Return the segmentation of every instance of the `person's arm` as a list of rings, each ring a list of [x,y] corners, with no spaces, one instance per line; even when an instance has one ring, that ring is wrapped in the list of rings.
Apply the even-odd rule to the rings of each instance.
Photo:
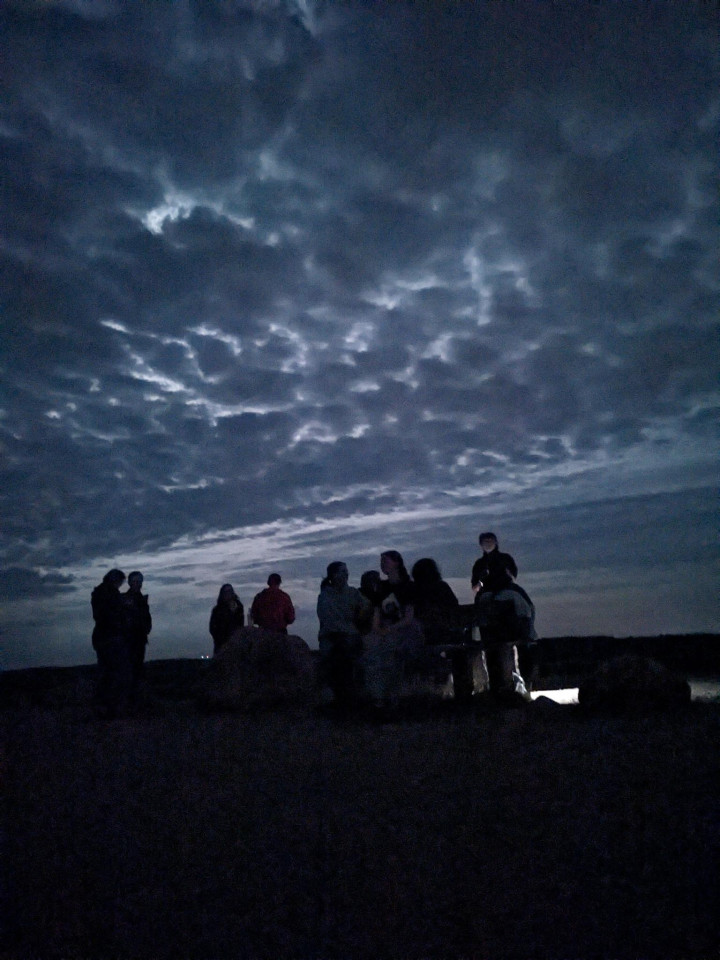
[[[367,624],[372,610],[372,605],[368,599],[358,590],[354,588],[353,621],[356,627],[361,628],[363,624]]]
[[[449,584],[445,581],[441,581],[442,585],[441,592],[441,601],[444,606],[453,607],[453,608],[459,606],[459,601]]]
[[[209,631],[214,641],[218,642],[222,639],[221,634],[218,611],[217,606],[212,610],[209,625]]]
[[[291,625],[295,620],[296,616],[293,603],[288,595],[286,600],[285,605],[284,617],[287,625]]]
[[[332,610],[333,610],[328,588],[323,588],[318,597],[316,610],[320,626],[320,632],[332,630],[329,621],[331,620]]]

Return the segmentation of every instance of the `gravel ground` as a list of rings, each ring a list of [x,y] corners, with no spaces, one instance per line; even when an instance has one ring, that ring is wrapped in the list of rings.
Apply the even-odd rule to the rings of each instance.
[[[580,708],[539,701],[519,709],[476,707],[382,724],[333,718],[306,708],[249,716],[200,713],[191,702],[156,700],[134,719],[97,723],[86,706],[13,704],[0,712],[3,755],[4,958],[285,958],[634,958],[718,958],[718,863],[720,859],[720,703],[697,703],[675,714],[627,717],[585,716]]]

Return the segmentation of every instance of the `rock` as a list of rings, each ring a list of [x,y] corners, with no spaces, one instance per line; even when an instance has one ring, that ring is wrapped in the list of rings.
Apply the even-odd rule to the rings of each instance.
[[[316,696],[316,673],[314,660],[309,647],[300,636],[279,634],[253,627],[245,627],[235,633],[214,657],[199,693],[199,703],[207,709],[248,711],[289,703],[307,703]]]
[[[634,655],[623,655],[602,663],[594,674],[580,683],[578,698],[580,705],[585,708],[596,709],[627,710],[662,709],[684,706],[690,703],[691,697],[690,685],[686,679],[670,670],[656,660]]]

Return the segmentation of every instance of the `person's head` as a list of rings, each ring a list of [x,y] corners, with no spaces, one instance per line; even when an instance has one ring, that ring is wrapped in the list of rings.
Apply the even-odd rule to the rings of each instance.
[[[341,561],[334,561],[328,565],[325,583],[339,589],[348,584],[349,575],[347,565]]]
[[[233,586],[228,583],[221,585],[217,600],[218,604],[223,603],[229,603],[232,601],[237,599]]]
[[[422,558],[415,563],[412,568],[412,578],[418,584],[432,584],[441,581],[442,576],[437,564],[432,558]]]
[[[479,536],[479,543],[484,552],[487,554],[498,547],[498,538],[493,532],[482,532]]]
[[[282,582],[282,577],[277,573],[273,573],[268,576],[267,582],[268,587],[279,587]]]
[[[377,590],[381,578],[380,573],[376,570],[368,570],[361,575],[360,582],[360,591],[367,597],[372,597]]]
[[[109,586],[113,587],[115,589],[119,589],[126,579],[124,572],[116,568],[114,568],[107,572],[102,581]]]
[[[144,579],[142,573],[138,571],[132,571],[127,578],[128,587],[132,592],[137,593],[141,591]]]
[[[409,579],[409,575],[405,567],[403,557],[398,551],[392,550],[384,551],[380,556],[380,565],[382,573],[392,580],[404,579],[403,580]]]

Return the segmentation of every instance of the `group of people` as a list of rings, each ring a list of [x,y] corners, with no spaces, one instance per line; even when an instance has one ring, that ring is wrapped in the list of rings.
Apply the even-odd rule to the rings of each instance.
[[[449,651],[469,644],[472,625],[462,618],[459,601],[432,558],[419,559],[408,573],[401,553],[390,549],[380,555],[380,572],[372,570],[362,574],[359,588],[350,587],[347,565],[339,560],[329,565],[317,600],[321,677],[322,683],[335,700],[345,704],[366,696],[377,706],[392,706],[398,697],[403,678],[428,666],[429,648],[445,647]],[[526,670],[532,670],[531,656],[535,639],[534,607],[527,593],[515,581],[519,570],[511,554],[500,552],[497,535],[486,531],[478,537],[483,552],[472,568],[471,583],[475,596],[473,624],[479,627],[491,693],[528,693],[520,671],[520,658],[525,660]]]
[[[519,571],[512,555],[500,551],[497,535],[486,531],[478,537],[483,552],[472,568],[471,585],[475,593],[474,612],[471,622],[463,614],[458,600],[433,558],[419,559],[408,573],[402,555],[393,549],[380,554],[380,569],[364,572],[358,589],[349,585],[348,566],[340,560],[329,564],[317,601],[320,681],[327,694],[346,706],[366,697],[378,705],[394,705],[404,678],[427,667],[430,649],[451,651],[470,646],[473,625],[479,629],[491,692],[502,693],[525,688],[520,670],[533,671],[532,654],[535,639],[534,607],[527,593],[515,582]],[[92,640],[99,664],[99,700],[108,717],[119,714],[138,697],[147,643],[152,626],[148,597],[142,593],[143,575],[137,570],[127,576],[128,590],[120,592],[126,578],[122,570],[112,569],[92,592],[92,610],[95,623]],[[254,596],[246,623],[284,635],[296,617],[292,599],[281,587],[280,573],[271,573],[266,587]],[[222,584],[208,623],[215,655],[233,635],[246,624],[244,608],[231,583]]]
[[[131,572],[127,578],[127,591],[120,592],[127,577],[121,569],[111,569],[92,592],[91,603],[95,624],[92,635],[92,644],[97,656],[99,671],[98,696],[100,711],[109,718],[122,714],[139,695],[146,649],[152,625],[148,596],[142,593],[143,575],[138,571]]]
[[[248,615],[248,625],[253,625],[275,633],[287,634],[287,629],[295,620],[295,610],[290,596],[281,589],[282,577],[277,573],[271,573],[267,580],[267,587],[255,595]],[[227,643],[234,632],[245,626],[244,607],[231,584],[226,583],[220,589],[217,601],[211,613],[209,627],[215,653]]]

